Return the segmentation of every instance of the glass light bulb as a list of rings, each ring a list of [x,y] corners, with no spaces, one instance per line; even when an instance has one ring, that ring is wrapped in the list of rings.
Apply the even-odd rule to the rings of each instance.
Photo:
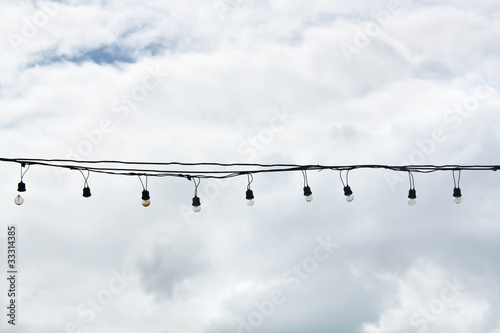
[[[18,194],[15,198],[14,202],[15,202],[16,205],[22,205],[24,201],[24,199]]]
[[[195,213],[199,213],[201,210],[201,206],[193,206],[193,210]]]
[[[150,200],[144,200],[143,199],[142,204],[144,207],[148,207],[150,204],[151,203]]]
[[[354,195],[351,194],[351,195],[346,196],[346,201],[348,202],[352,202],[354,199]]]
[[[247,205],[249,206],[253,206],[255,202],[254,199],[249,199],[251,200],[247,200]]]
[[[308,202],[311,202],[313,200],[313,196],[311,195],[307,195],[309,196],[305,196],[305,200]]]
[[[460,204],[462,201],[462,197],[454,197],[454,201],[456,204]]]
[[[408,199],[408,203],[410,206],[414,206],[416,203],[416,199]]]

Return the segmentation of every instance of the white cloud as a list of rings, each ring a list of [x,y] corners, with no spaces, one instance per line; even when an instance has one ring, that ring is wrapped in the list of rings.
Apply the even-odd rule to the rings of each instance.
[[[386,309],[380,316],[378,323],[374,324],[363,324],[363,331],[368,333],[409,332],[441,332],[445,331],[464,332],[478,329],[478,325],[482,323],[489,310],[489,304],[488,300],[478,297],[457,279],[452,277],[433,263],[425,260],[418,260],[401,277],[397,276],[392,279],[399,286],[393,302],[398,305]]]
[[[3,18],[0,24],[0,135],[2,156],[163,161],[355,164],[400,164],[417,157],[424,163],[497,163],[499,81],[497,1],[417,1],[401,3],[401,11],[348,62],[339,45],[354,42],[358,33],[390,7],[389,2],[273,1],[264,4],[257,1],[221,0],[218,7],[207,1],[96,1],[58,1],[58,11],[29,38],[21,34],[43,10],[44,2],[5,2],[0,5]],[[19,330],[63,333],[67,324],[90,317],[77,313],[78,307],[108,290],[114,271],[129,270],[138,277],[82,326],[86,332],[237,332],[238,318],[245,318],[280,285],[283,274],[310,255],[317,238],[331,235],[343,246],[294,292],[285,287],[287,299],[259,328],[259,332],[348,331],[382,332],[417,331],[419,327],[411,324],[412,316],[441,297],[442,290],[456,278],[466,288],[424,331],[498,331],[498,243],[496,173],[463,172],[462,179],[463,204],[453,204],[451,173],[416,174],[418,205],[407,206],[408,175],[398,175],[390,185],[385,176],[396,174],[379,170],[354,170],[348,178],[356,197],[353,203],[345,202],[338,172],[308,173],[315,200],[307,205],[302,194],[301,173],[254,175],[255,207],[245,205],[246,178],[201,182],[202,213],[188,216],[194,188],[186,179],[149,179],[152,206],[142,208],[139,179],[90,174],[91,199],[82,198],[83,179],[77,171],[62,173],[35,165],[26,175],[25,205],[18,207],[13,204],[20,166],[3,163],[0,170],[3,233],[8,223],[18,223],[21,272]],[[468,114],[453,112],[454,105],[463,105],[489,79],[488,94]],[[15,51],[8,36],[15,33],[28,40]],[[445,140],[429,143],[435,129],[442,129]]]

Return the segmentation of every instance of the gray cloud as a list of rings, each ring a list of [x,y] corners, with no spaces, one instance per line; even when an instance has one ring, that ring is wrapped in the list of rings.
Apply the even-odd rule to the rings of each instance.
[[[499,107],[498,14],[498,1],[402,1],[401,9],[381,31],[357,51],[348,62],[339,45],[356,42],[391,4],[378,2],[288,1],[149,1],[118,1],[61,2],[59,11],[27,39],[22,34],[42,10],[39,2],[1,2],[0,43],[0,116],[2,156],[163,161],[334,164],[402,164],[415,159],[424,164],[498,164]],[[78,172],[59,173],[34,165],[27,174],[24,206],[13,205],[20,168],[5,164],[0,166],[1,234],[10,222],[20,225],[19,331],[64,332],[66,324],[79,321],[84,332],[161,332],[184,333],[236,332],[242,320],[263,320],[251,332],[475,332],[498,333],[499,247],[497,172],[462,172],[462,205],[452,202],[453,179],[451,173],[416,174],[417,206],[406,204],[409,186],[407,174],[376,170],[353,170],[348,177],[356,200],[346,203],[338,173],[327,170],[308,174],[315,200],[305,203],[301,173],[254,175],[255,207],[245,205],[246,178],[201,182],[202,212],[191,215],[192,183],[182,179],[150,178],[151,207],[141,207],[141,185],[139,179],[90,174],[91,199],[82,198],[83,179]],[[293,280],[292,267],[311,264],[318,238],[330,236],[342,246],[304,279]],[[91,318],[88,304],[109,287],[115,271],[132,277],[125,288]],[[490,96],[481,99],[472,112],[458,113],[453,107],[464,103],[486,79]],[[281,290],[286,301],[275,304],[271,315],[266,315],[274,291]],[[26,39],[16,50],[8,39],[14,33]],[[453,294],[448,284],[456,281],[464,288]],[[440,128],[445,139],[435,142],[432,132]],[[277,113],[286,110],[290,116],[278,123]],[[0,292],[5,293],[6,279],[0,282]],[[5,251],[0,251],[0,262],[6,263]]]
[[[151,294],[160,300],[168,300],[175,296],[174,294],[183,294],[183,282],[198,277],[204,273],[210,265],[209,260],[203,253],[204,246],[194,240],[189,238],[190,234],[180,238],[178,233],[172,235],[162,232],[155,236],[151,244],[151,250],[137,260],[136,264],[140,277],[141,283],[146,292]]]

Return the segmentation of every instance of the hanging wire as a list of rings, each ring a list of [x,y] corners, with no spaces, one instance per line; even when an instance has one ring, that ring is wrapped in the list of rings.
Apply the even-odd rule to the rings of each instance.
[[[414,176],[413,175],[411,171],[408,171],[409,176],[410,188],[412,190],[416,189],[415,188]]]
[[[416,198],[414,173],[429,173],[441,171],[452,171],[454,183],[456,189],[455,198],[461,198],[459,191],[462,170],[475,171],[495,171],[500,170],[500,165],[390,165],[372,164],[350,165],[326,165],[312,164],[308,165],[290,164],[225,163],[213,163],[205,162],[201,163],[122,161],[105,160],[99,161],[86,161],[65,159],[0,158],[0,162],[17,163],[21,165],[20,175],[22,180],[18,185],[18,192],[25,192],[26,188],[23,180],[25,175],[32,165],[42,166],[59,169],[73,170],[77,169],[85,179],[85,186],[88,190],[88,180],[91,172],[123,176],[138,176],[143,188],[143,199],[148,203],[144,206],[149,206],[148,177],[179,177],[193,181],[195,188],[195,197],[202,179],[225,179],[247,175],[248,179],[247,191],[249,190],[254,179],[254,174],[263,173],[280,173],[301,171],[304,179],[304,193],[307,201],[312,200],[312,193],[309,187],[307,171],[320,171],[328,169],[339,171],[345,194],[350,193],[352,196],[352,189],[347,192],[349,171],[356,169],[384,169],[399,172],[408,172],[410,187],[409,199],[414,200]],[[84,197],[90,196],[90,191],[86,192],[84,187]],[[345,180],[341,172],[346,171]],[[18,195],[21,200],[17,205],[22,204],[22,198]],[[83,174],[86,169],[87,175]],[[145,181],[141,178],[145,176]]]
[[[455,188],[459,188],[460,187],[461,171],[459,168],[458,170],[454,170],[452,171],[453,175],[454,185]],[[458,182],[456,181],[455,172],[458,171]]]
[[[252,183],[254,179],[252,174],[250,173],[247,174],[248,178],[248,181],[247,190],[250,190],[251,186],[251,182]]]
[[[200,185],[201,181],[201,179],[197,177],[193,177],[192,179],[195,187],[195,189],[194,193],[195,197],[197,196],[198,186]]]
[[[88,169],[87,172],[87,177],[85,177],[85,176],[81,169],[78,169],[82,175],[84,179],[84,187],[88,187],[88,180],[90,175],[90,171]]]
[[[144,175],[145,177],[145,186],[141,178],[141,175],[138,175],[140,181],[144,191],[148,190],[147,189],[148,181],[148,175]]]
[[[21,163],[21,169],[20,173],[21,177],[20,176],[21,180],[22,183],[24,176],[29,169],[30,168],[30,164],[27,164],[27,166],[25,170],[24,171],[23,173],[23,169],[26,165],[26,163]]]
[[[308,184],[308,182],[307,171],[303,169],[301,170],[303,175],[304,181],[304,187],[310,186]]]
[[[234,163],[211,163],[151,162],[115,161],[111,160],[93,161],[87,161],[64,159],[0,158],[0,162],[10,162],[32,165],[37,165],[62,169],[78,169],[87,170],[91,172],[115,175],[130,176],[171,177],[180,177],[189,179],[195,177],[202,179],[210,178],[217,179],[231,178],[248,174],[302,171],[305,178],[308,176],[304,174],[307,170],[315,170],[320,171],[326,169],[336,170],[369,169],[385,169],[395,171],[429,173],[438,171],[469,170],[481,171],[486,170],[496,171],[500,169],[500,165],[401,165],[403,166],[370,164],[358,165],[341,165],[337,166],[325,165],[270,164]],[[202,169],[197,167],[210,167]],[[181,166],[175,169],[174,166]]]
[[[342,177],[342,171],[344,170],[340,170],[340,177],[343,187],[346,187],[348,184],[348,177],[350,169],[346,171],[346,180],[345,184],[344,181]]]

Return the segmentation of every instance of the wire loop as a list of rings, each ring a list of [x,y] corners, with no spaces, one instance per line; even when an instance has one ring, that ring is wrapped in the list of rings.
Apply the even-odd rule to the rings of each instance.
[[[148,176],[147,174],[143,176],[145,176],[145,186],[141,178],[141,175],[138,175],[140,181],[144,191],[148,190],[147,189],[148,181]]]
[[[26,165],[26,163],[21,163],[21,183],[23,180],[24,176],[29,169],[30,168],[30,164],[27,164],[27,168]],[[23,168],[25,168],[26,167],[26,168],[23,172]]]
[[[457,188],[461,187],[460,186],[461,172],[461,171],[459,168],[458,170],[454,170],[452,171],[454,183],[454,187]],[[456,181],[455,172],[458,171],[458,182]]]
[[[90,175],[90,171],[88,169],[87,172],[87,177],[85,177],[85,176],[81,169],[78,169],[82,175],[84,179],[84,187],[88,187],[88,180]]]
[[[416,189],[415,188],[415,184],[414,177],[411,171],[408,171],[409,176],[410,188],[412,190]]]
[[[195,187],[194,195],[197,196],[198,192],[198,186],[200,185],[201,181],[201,179],[197,177],[193,177],[192,179]]]
[[[247,190],[250,190],[251,186],[251,182],[252,183],[254,179],[252,174],[250,173],[247,174],[248,178],[248,181]]]

